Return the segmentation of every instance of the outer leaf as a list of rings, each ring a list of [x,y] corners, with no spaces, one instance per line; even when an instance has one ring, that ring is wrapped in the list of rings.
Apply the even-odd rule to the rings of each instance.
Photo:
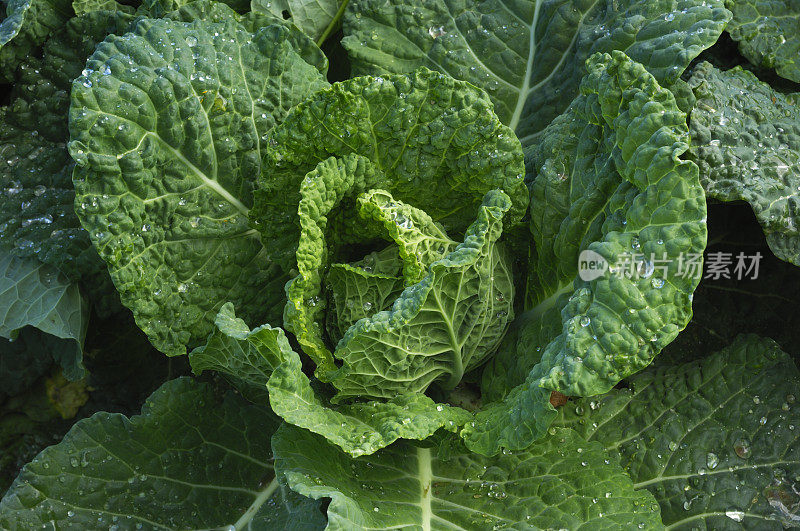
[[[338,24],[348,0],[278,0],[272,1],[254,0],[250,3],[253,11],[268,13],[280,18],[288,20],[321,45],[334,28]]]
[[[800,373],[794,363],[773,341],[752,335],[740,336],[727,348],[706,358],[678,366],[661,365],[633,377],[630,389],[615,390],[599,399],[584,399],[560,410],[559,424],[572,426],[589,439],[600,442],[620,455],[621,463],[631,475],[637,488],[650,490],[660,503],[664,523],[676,527],[711,529],[780,529],[797,526],[800,519],[800,447],[797,443],[797,431],[800,427],[800,409],[796,402],[800,381]]]
[[[424,65],[485,89],[493,101],[497,115],[518,135],[525,150],[537,143],[544,128],[566,109],[579,92],[580,81],[586,73],[585,62],[593,53],[620,50],[645,66],[660,83],[672,84],[698,54],[717,40],[730,16],[720,0],[628,0],[616,1],[523,0],[514,2],[487,0],[435,0],[422,3],[416,1],[352,0],[345,17],[343,45],[348,49],[356,73],[381,74],[407,72]]]
[[[51,33],[63,25],[72,14],[69,0],[10,0],[5,3],[5,16],[0,25],[0,77],[5,83],[14,80],[14,73],[18,66],[28,57],[35,54],[37,50]]]
[[[400,272],[402,266],[396,246],[391,246],[382,251],[370,253],[361,260],[353,264],[332,264],[325,279],[326,286],[329,293],[329,308],[326,316],[328,335],[334,343],[338,343],[348,329],[360,319],[370,316],[379,311],[388,309],[402,292],[404,284]]]
[[[677,107],[672,93],[660,87],[650,73],[618,51],[613,56],[597,55],[590,60],[579,98],[546,130],[543,143],[532,153],[531,162],[535,172],[532,188],[531,228],[535,243],[526,304],[529,313],[522,325],[503,347],[487,371],[505,371],[510,366],[530,370],[524,382],[509,391],[507,397],[479,413],[475,428],[468,426],[464,433],[472,450],[493,454],[502,446],[522,449],[542,433],[553,412],[541,387],[581,397],[606,392],[622,379],[646,367],[657,353],[685,327],[691,316],[691,297],[700,278],[680,272],[689,255],[701,255],[706,243],[706,204],[696,165],[678,158],[688,149],[686,117]],[[589,249],[610,264],[600,277],[585,282],[578,274],[579,252]],[[483,378],[510,387],[518,382],[502,374]],[[492,396],[502,395],[502,388],[491,390]]]
[[[0,504],[0,525],[7,529],[31,529],[47,525],[92,529],[114,525],[132,528],[137,525],[151,529],[244,527],[255,529],[279,528],[284,529],[321,528],[324,523],[317,504],[294,495],[281,486],[273,470],[268,436],[279,426],[266,408],[253,405],[230,393],[223,398],[216,396],[209,386],[185,378],[167,382],[148,399],[141,415],[129,418],[119,414],[99,413],[76,424],[59,444],[46,449],[24,469]]]
[[[287,30],[273,25],[253,35],[231,20],[221,24],[142,20],[124,37],[111,36],[99,46],[87,65],[87,74],[74,83],[70,119],[71,153],[80,166],[74,174],[79,218],[108,266],[123,303],[132,309],[138,323],[157,348],[170,355],[181,354],[210,332],[212,317],[223,302],[233,300],[249,320],[263,322],[277,303],[283,278],[268,262],[257,233],[246,225],[252,184],[259,172],[263,137],[303,95],[327,84],[317,69],[303,60],[286,40]],[[280,86],[292,86],[291,94],[282,94]]]
[[[15,339],[24,326],[32,326],[46,333],[69,341],[70,345],[65,345],[62,352],[54,354],[61,363],[67,376],[74,380],[82,377],[85,372],[82,360],[83,345],[88,321],[88,309],[76,285],[70,283],[52,267],[29,260],[22,260],[5,253],[0,253],[0,336],[10,339]]]
[[[764,230],[769,246],[778,257],[796,265],[800,265],[800,165],[800,110],[796,107],[800,99],[800,94],[785,95],[772,89],[751,73],[739,67],[723,72],[706,63],[702,63],[694,70],[690,83],[699,101],[691,113],[692,154],[700,167],[702,183],[709,196],[726,201],[745,200],[751,205]]]
[[[795,0],[782,0],[770,2],[758,2],[751,0],[726,0],[725,4],[731,11],[733,16],[727,29],[734,41],[738,42],[740,51],[749,61],[758,66],[775,69],[778,75],[796,82],[800,82],[800,9],[800,5]]]
[[[470,416],[465,410],[445,405],[438,405],[422,394],[401,395],[386,403],[379,402],[359,403],[333,409],[317,395],[303,372],[300,358],[291,348],[282,330],[265,325],[250,331],[242,320],[235,317],[232,306],[229,302],[221,310],[216,320],[217,330],[210,336],[207,344],[193,351],[189,357],[194,371],[198,374],[207,369],[217,370],[248,382],[256,387],[268,387],[272,409],[287,421],[320,434],[353,456],[373,453],[399,439],[425,439],[441,427],[454,431],[469,420]]]
[[[513,316],[513,277],[508,263],[496,243],[502,231],[504,214],[513,206],[507,195],[498,190],[487,193],[477,219],[468,229],[463,243],[446,257],[430,266],[430,272],[421,282],[406,289],[389,311],[380,312],[367,319],[363,319],[350,328],[336,348],[334,355],[343,362],[341,369],[332,376],[332,383],[339,391],[337,398],[364,396],[389,398],[404,392],[423,393],[431,383],[438,382],[444,389],[453,389],[461,380],[464,373],[480,364],[496,348]]]
[[[560,429],[551,437],[522,452],[506,453],[495,458],[486,458],[467,451],[460,445],[445,460],[430,449],[399,443],[372,456],[353,460],[318,436],[286,425],[277,432],[273,439],[277,469],[294,490],[312,498],[332,497],[328,510],[328,529],[490,529],[497,526],[518,529],[584,528],[625,529],[640,527],[661,528],[658,506],[649,493],[634,491],[630,480],[616,463],[609,461],[599,443],[588,443],[571,430]]]
[[[74,210],[74,190],[71,179],[72,163],[64,144],[68,139],[69,88],[72,80],[80,74],[87,57],[107,34],[127,27],[130,18],[121,14],[104,12],[73,18],[47,40],[41,60],[32,57],[19,68],[19,79],[14,88],[10,105],[0,110],[0,150],[4,154],[0,163],[0,180],[5,191],[0,196],[0,230],[4,234],[0,245],[21,258],[32,258],[56,268],[71,281],[81,281],[95,303],[107,295],[100,287],[113,289],[104,264],[91,244],[88,233],[82,229]]]
[[[408,76],[362,77],[348,80],[321,91],[293,109],[287,118],[273,133],[265,158],[266,168],[260,181],[251,217],[261,231],[271,256],[288,270],[293,267],[300,226],[297,215],[302,180],[319,162],[333,155],[340,158],[353,152],[368,159],[384,174],[380,186],[396,198],[423,210],[452,234],[462,231],[473,221],[484,193],[500,187],[512,198],[513,204],[506,223],[513,225],[519,221],[526,210],[528,198],[523,181],[522,153],[510,130],[501,124],[491,110],[492,104],[485,94],[468,84],[422,68]],[[337,229],[343,239],[348,231]]]
[[[450,239],[441,227],[423,211],[405,203],[395,200],[388,192],[381,190],[372,190],[358,197],[359,212],[365,220],[374,220],[381,224],[388,235],[398,246],[399,254],[403,262],[403,274],[407,286],[422,281],[430,265],[450,253],[457,243]]]

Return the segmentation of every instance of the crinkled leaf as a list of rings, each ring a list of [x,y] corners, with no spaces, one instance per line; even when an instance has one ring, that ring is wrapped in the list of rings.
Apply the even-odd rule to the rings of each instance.
[[[46,525],[92,529],[114,525],[132,528],[137,525],[152,529],[199,528],[299,529],[322,528],[325,523],[318,504],[293,493],[279,483],[271,462],[270,435],[279,425],[267,408],[250,404],[232,393],[220,398],[209,386],[186,379],[177,379],[166,383],[149,398],[140,415],[132,417],[102,412],[77,423],[59,444],[49,447],[25,467],[0,504],[0,526],[15,529],[33,529]]]
[[[68,341],[61,351],[53,353],[63,367],[66,375],[71,379],[81,378],[85,372],[83,365],[83,346],[89,314],[88,308],[79,291],[77,285],[71,283],[50,266],[31,260],[20,259],[5,253],[0,253],[0,336],[13,340],[24,326],[33,326],[43,332]]]
[[[118,3],[116,0],[72,0],[72,7],[76,15],[80,16],[81,15],[98,11],[122,12],[131,14],[134,12],[134,8],[128,5]]]
[[[16,69],[25,59],[36,54],[38,49],[52,32],[60,28],[72,15],[70,0],[10,0],[4,3],[5,15],[0,25],[0,78],[5,82],[13,81]]]
[[[326,304],[320,295],[323,275],[330,261],[331,250],[328,238],[329,217],[335,215],[336,207],[349,196],[357,195],[380,180],[379,171],[369,160],[356,154],[350,154],[340,159],[331,156],[319,163],[314,170],[308,173],[301,184],[298,210],[301,232],[296,254],[296,266],[298,273],[286,286],[287,301],[284,313],[284,322],[287,329],[295,335],[303,350],[317,364],[317,375],[321,378],[336,369],[332,356],[323,339],[322,321]],[[337,239],[342,239],[342,234],[337,234]]]
[[[353,457],[371,454],[400,439],[425,439],[441,428],[454,432],[471,419],[471,414],[462,409],[444,404],[437,404],[422,393],[411,393],[396,395],[386,402],[373,401],[334,406],[330,406],[316,394],[303,372],[299,356],[293,352],[287,362],[277,368],[268,384],[272,409],[288,422],[321,435]]]
[[[526,301],[528,330],[518,330],[502,347],[487,371],[505,371],[508,366],[529,370],[524,382],[510,390],[503,401],[492,404],[479,413],[475,428],[468,426],[464,434],[472,450],[493,454],[502,446],[523,448],[539,435],[553,413],[542,387],[571,395],[585,396],[606,392],[620,380],[646,367],[657,353],[685,327],[691,317],[691,298],[700,274],[687,274],[684,262],[694,255],[699,260],[706,244],[706,204],[696,165],[678,158],[688,149],[686,115],[677,108],[672,93],[662,88],[645,68],[618,51],[612,55],[595,55],[590,61],[580,94],[567,111],[545,130],[542,143],[531,153],[533,177],[531,227],[534,243]],[[580,251],[587,250],[608,266],[596,278],[584,280],[578,273]],[[523,370],[516,376],[484,376],[484,380],[511,387],[526,374]],[[560,315],[561,326],[553,326]]]
[[[800,82],[800,6],[795,0],[781,0],[768,2],[749,0],[725,0],[726,7],[731,10],[733,16],[727,29],[734,41],[738,42],[740,52],[754,65],[775,69],[778,75],[796,82]]]
[[[609,1],[528,0],[517,2],[474,0],[436,0],[422,3],[414,1],[352,0],[345,15],[343,44],[349,52],[356,73],[378,74],[407,72],[423,65],[469,82],[488,91],[500,120],[516,132],[525,150],[539,142],[543,129],[557,116],[564,111],[578,94],[581,80],[586,73],[585,60],[595,53],[620,50],[646,67],[660,83],[674,83],[696,55],[716,42],[730,16],[720,0],[635,0]]]
[[[31,58],[20,67],[18,81],[13,91],[10,105],[0,111],[0,150],[4,154],[0,163],[0,170],[3,192],[0,196],[0,230],[3,235],[0,245],[22,258],[32,258],[56,268],[72,281],[81,281],[94,302],[108,295],[98,287],[112,288],[103,264],[74,212],[74,188],[71,180],[72,162],[64,145],[68,138],[67,115],[69,107],[69,90],[72,79],[79,75],[87,57],[107,34],[128,25],[128,16],[112,13],[95,13],[73,18],[51,36],[45,44],[42,60]]]
[[[158,18],[168,17],[173,13],[196,4],[206,3],[208,7],[211,3],[204,0],[143,0],[137,10],[137,14],[147,17]],[[222,0],[220,3],[224,4],[239,13],[243,13],[249,10],[250,6],[248,0]]]
[[[328,529],[488,529],[504,527],[513,529],[592,528],[613,529],[660,528],[659,507],[647,491],[634,491],[632,483],[616,462],[609,460],[599,443],[588,443],[572,430],[559,429],[550,437],[521,452],[508,452],[491,459],[467,451],[460,444],[444,458],[434,449],[398,443],[371,456],[353,460],[315,434],[286,425],[279,429],[273,439],[276,468],[294,490],[312,498],[332,498],[328,510]]]
[[[207,369],[217,370],[261,388],[268,387],[271,409],[287,421],[320,434],[353,456],[373,453],[399,439],[425,439],[441,427],[454,431],[470,419],[470,413],[452,406],[437,404],[422,394],[401,395],[388,402],[357,403],[333,408],[322,398],[318,396],[303,372],[300,357],[293,351],[281,329],[265,325],[250,331],[243,320],[235,318],[232,305],[228,303],[222,307],[216,321],[217,328],[211,335],[206,345],[196,349],[189,355],[193,370],[198,374]]]
[[[339,391],[337,398],[362,396],[389,398],[405,392],[423,393],[433,381],[446,389],[455,388],[465,372],[479,365],[496,348],[513,316],[513,278],[509,263],[497,241],[503,229],[503,217],[513,205],[507,195],[500,191],[487,192],[476,221],[468,229],[463,243],[458,245],[452,253],[430,266],[430,271],[422,281],[407,288],[394,303],[391,310],[381,312],[358,322],[348,330],[334,352],[335,357],[343,362],[339,371],[332,375],[332,383]]]
[[[348,0],[252,0],[251,5],[253,11],[264,12],[289,21],[317,42],[321,43],[329,35],[341,18],[342,14],[341,10],[346,6]]]
[[[403,262],[403,274],[406,285],[412,285],[422,280],[426,274],[430,265],[452,251],[457,243],[450,239],[442,228],[426,212],[400,201],[395,201],[391,194],[383,190],[371,190],[358,197],[357,201],[360,215],[366,220],[373,220],[382,226],[388,237],[397,244],[400,258]]]
[[[780,529],[797,526],[800,518],[800,447],[797,443],[797,431],[800,427],[800,406],[797,402],[800,374],[794,362],[771,340],[752,335],[738,336],[730,346],[708,357],[677,366],[661,364],[633,377],[629,389],[615,390],[601,397],[581,400],[561,408],[558,424],[571,426],[590,440],[601,442],[606,448],[619,454],[622,465],[633,479],[636,488],[650,490],[661,505],[664,524],[709,529]]]
[[[390,246],[379,252],[372,252],[359,261],[351,264],[332,264],[325,279],[325,285],[329,294],[328,309],[326,316],[328,336],[335,345],[342,338],[348,329],[360,319],[389,308],[403,291],[404,283],[401,274],[402,263],[396,246]]]
[[[499,187],[511,197],[513,204],[506,223],[515,225],[527,208],[528,196],[523,180],[522,153],[517,138],[493,115],[491,102],[483,92],[468,84],[423,68],[408,76],[360,77],[336,84],[319,92],[293,109],[285,121],[273,131],[265,157],[265,169],[260,180],[251,217],[260,230],[271,257],[288,270],[293,267],[299,236],[298,207],[302,180],[320,162],[331,156],[342,157],[352,153],[366,157],[381,173],[383,179],[377,184],[397,198],[423,210],[453,235],[465,229],[473,221],[484,194]],[[343,212],[351,221],[356,218],[355,208]],[[337,230],[337,237],[347,242],[347,230]]]
[[[219,24],[142,20],[124,37],[111,36],[99,46],[87,64],[87,74],[74,82],[70,115],[71,153],[79,165],[73,177],[77,194],[76,211],[109,269],[124,304],[132,309],[138,323],[157,348],[170,355],[181,354],[211,332],[213,316],[223,303],[231,299],[249,321],[263,322],[279,308],[284,278],[268,261],[257,232],[247,227],[252,185],[260,172],[263,138],[297,101],[326,83],[318,69],[305,62],[286,39],[288,30],[274,25],[252,34],[231,20]],[[284,94],[280,86],[293,88]]]
[[[707,63],[701,63],[694,71],[690,81],[698,101],[691,114],[690,129],[692,137],[692,154],[700,168],[701,181],[709,196],[726,201],[745,200],[751,205],[766,234],[767,242],[777,257],[800,266],[800,145],[800,93],[787,95],[774,90],[751,73],[738,67],[724,72]]]

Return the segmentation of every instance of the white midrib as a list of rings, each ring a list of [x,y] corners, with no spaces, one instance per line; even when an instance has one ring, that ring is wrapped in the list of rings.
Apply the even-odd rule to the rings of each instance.
[[[529,52],[522,86],[521,86],[515,110],[508,125],[510,129],[515,131],[519,123],[529,90],[531,81],[534,58],[536,50],[535,29],[538,19],[541,0],[537,0],[535,6],[533,17],[530,27],[529,48]]]
[[[231,204],[244,215],[248,214],[249,210],[246,206],[223,187],[215,180],[211,179],[207,176],[197,167],[184,157],[184,155],[154,133],[148,132],[148,134],[152,134],[161,141],[163,145],[173,153],[173,155],[186,165],[201,181],[206,186],[222,197]]]
[[[430,531],[433,515],[431,507],[432,487],[432,478],[431,453],[430,449],[417,448],[418,469],[418,473],[420,481],[420,494],[421,520],[420,524],[423,531]]]
[[[244,513],[233,525],[237,531],[243,529],[253,518],[260,508],[272,495],[277,489],[279,485],[277,477],[276,477],[263,489]]]

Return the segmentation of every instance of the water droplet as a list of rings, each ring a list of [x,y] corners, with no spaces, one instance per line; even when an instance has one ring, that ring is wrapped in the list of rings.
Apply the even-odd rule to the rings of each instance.
[[[633,250],[637,250],[641,248],[640,242],[638,238],[634,237],[631,241],[631,247]]]
[[[750,456],[751,452],[751,448],[750,441],[746,439],[742,438],[737,440],[734,444],[734,451],[740,458],[745,459]]]
[[[369,311],[371,310],[373,305],[372,304],[372,303],[368,301],[363,303],[362,307],[364,311]]]
[[[715,469],[719,463],[719,459],[717,455],[713,452],[709,452],[706,457],[706,463],[709,469]]]
[[[732,509],[725,511],[725,515],[729,518],[737,522],[741,522],[744,518],[744,513],[745,512]]]
[[[193,47],[197,45],[198,41],[196,37],[192,35],[188,35],[185,40],[189,47]]]
[[[674,20],[675,16],[673,13],[668,13],[664,18],[664,20],[668,22]]]
[[[664,280],[660,278],[655,277],[651,280],[651,284],[653,288],[657,289],[661,289],[664,285],[665,284]]]
[[[431,38],[435,39],[440,37],[446,34],[446,32],[443,26],[431,26],[428,31],[429,34]]]
[[[580,325],[583,327],[587,327],[590,323],[591,321],[589,317],[584,315],[580,319]]]

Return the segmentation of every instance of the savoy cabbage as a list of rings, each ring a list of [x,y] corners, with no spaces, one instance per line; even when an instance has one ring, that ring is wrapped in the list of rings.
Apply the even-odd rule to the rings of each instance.
[[[796,365],[800,271],[800,112],[800,7],[790,0],[761,3],[739,0],[518,0],[252,0],[7,0],[0,26],[0,69],[5,86],[0,115],[0,470],[2,529],[685,529],[775,529],[800,527],[800,374]]]

